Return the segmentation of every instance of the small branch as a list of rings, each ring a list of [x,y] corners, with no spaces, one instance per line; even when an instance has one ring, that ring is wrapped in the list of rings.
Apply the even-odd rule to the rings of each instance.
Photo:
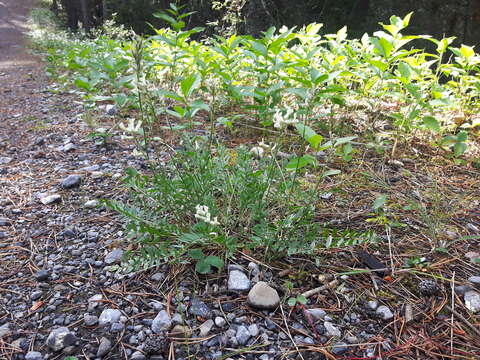
[[[316,294],[334,286],[338,284],[339,281],[336,279],[320,287],[312,289],[303,293],[302,295],[306,298],[308,298]]]
[[[445,305],[447,309],[459,319],[471,330],[480,338],[480,330],[479,330],[473,325],[462,315],[455,310],[450,307],[449,305]]]

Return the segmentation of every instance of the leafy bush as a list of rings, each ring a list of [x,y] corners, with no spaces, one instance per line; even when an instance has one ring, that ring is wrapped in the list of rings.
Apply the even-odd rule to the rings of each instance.
[[[141,41],[141,49],[136,49],[136,41],[111,39],[104,35],[94,40],[72,41],[68,44],[59,42],[55,48],[48,50],[49,59],[56,68],[65,68],[74,82],[90,102],[111,100],[121,107],[140,108],[139,92],[148,97],[152,107],[157,109],[148,119],[152,122],[158,121],[158,116],[167,113],[179,119],[192,118],[195,112],[190,105],[195,101],[203,103],[202,108],[210,112],[210,120],[222,119],[222,124],[235,125],[235,118],[254,119],[263,127],[273,126],[275,113],[291,108],[303,123],[333,134],[339,130],[334,114],[362,103],[374,113],[382,112],[392,120],[396,130],[393,136],[395,141],[414,132],[422,132],[427,136],[435,135],[439,146],[446,148],[453,147],[450,136],[455,135],[458,126],[473,127],[480,125],[474,116],[479,111],[480,81],[480,56],[470,47],[463,45],[459,48],[450,47],[453,37],[437,40],[425,35],[405,36],[400,32],[408,26],[411,13],[402,19],[392,15],[389,24],[382,24],[383,29],[370,36],[366,34],[360,39],[348,40],[346,28],[324,37],[318,34],[322,24],[311,24],[299,30],[283,28],[278,32],[272,27],[259,39],[246,36],[216,37],[199,42],[190,40],[190,36],[201,32],[201,27],[185,31],[185,15],[173,4],[167,13],[154,14],[170,24],[173,29],[158,29],[155,35]],[[405,47],[413,40],[433,41],[437,46],[436,53],[427,53],[419,49]],[[193,78],[196,86],[187,98],[181,93],[183,84]],[[139,51],[142,59],[141,76],[137,75]],[[175,111],[166,111],[173,103],[179,103]],[[398,105],[385,110],[384,105],[388,102]],[[460,123],[453,121],[460,115],[464,120]],[[461,155],[456,145],[455,155]],[[448,50],[454,55],[448,59]],[[233,105],[236,113],[230,113]],[[221,116],[228,111],[229,117]],[[372,127],[376,117],[372,117]]]

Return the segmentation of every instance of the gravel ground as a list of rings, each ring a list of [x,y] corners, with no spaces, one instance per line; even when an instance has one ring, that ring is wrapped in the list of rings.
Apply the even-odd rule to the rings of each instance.
[[[426,346],[435,339],[435,333],[425,334],[422,326],[413,327],[405,333],[403,326],[427,314],[445,317],[438,322],[449,320],[449,316],[430,312],[432,306],[451,290],[431,280],[421,281],[414,286],[415,301],[400,300],[395,296],[376,297],[350,277],[335,278],[323,275],[317,266],[307,263],[302,266],[310,293],[308,303],[291,308],[285,304],[285,279],[289,280],[289,273],[244,254],[220,274],[198,278],[189,266],[164,266],[125,276],[110,270],[111,266],[118,264],[128,247],[121,221],[98,204],[100,198],[122,197],[120,181],[126,166],[142,168],[142,161],[132,155],[134,146],[117,138],[109,147],[100,146],[87,137],[88,127],[82,119],[83,107],[75,95],[56,90],[45,77],[42,63],[24,51],[21,34],[25,11],[31,2],[9,0],[1,9],[3,19],[14,19],[9,26],[0,29],[1,47],[10,50],[0,55],[1,98],[0,113],[0,359],[63,359],[70,355],[80,359],[260,359],[414,359],[414,355],[404,354],[405,345]],[[473,276],[455,290],[472,313],[480,312],[479,277]],[[354,266],[356,259],[348,251],[337,253],[334,261]],[[378,292],[390,284],[372,273],[370,286]],[[108,121],[110,115],[100,110],[100,121]],[[398,342],[398,331],[407,335],[403,343]],[[472,355],[479,349],[472,346]],[[446,330],[439,324],[436,329]]]

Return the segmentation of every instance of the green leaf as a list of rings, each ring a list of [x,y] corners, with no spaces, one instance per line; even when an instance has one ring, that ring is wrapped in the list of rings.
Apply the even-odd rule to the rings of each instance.
[[[225,126],[229,128],[233,128],[233,122],[228,118],[224,117],[220,117],[217,119],[217,123]]]
[[[204,261],[210,265],[216,268],[217,268],[218,271],[220,271],[224,265],[224,263],[222,259],[220,257],[210,255],[212,256],[207,256]]]
[[[341,171],[337,169],[333,169],[326,171],[323,173],[322,173],[321,177],[323,178],[331,176],[337,175],[341,173]]]
[[[422,97],[422,96],[419,90],[420,90],[419,86],[409,83],[410,84],[406,84],[405,87],[408,91],[416,100],[420,100]]]
[[[193,259],[197,260],[201,260],[204,259],[205,256],[201,249],[192,249],[188,251],[188,255]]]
[[[316,150],[320,148],[319,147],[321,143],[323,140],[323,136],[316,134],[308,139],[308,141],[312,148]]]
[[[467,141],[468,137],[468,133],[464,131],[461,131],[457,136],[457,141],[459,142],[463,142]]]
[[[435,248],[435,252],[436,251],[443,254],[447,254],[449,253],[447,248],[441,247],[437,247],[439,248]]]
[[[301,123],[297,123],[295,126],[299,135],[301,135],[304,139],[308,141],[308,139],[318,134],[310,127]]]
[[[200,273],[201,274],[207,274],[211,272],[211,265],[208,263],[204,261],[198,261],[196,264],[195,268],[196,272]]]
[[[74,84],[78,87],[83,89],[87,91],[90,91],[91,89],[91,85],[88,79],[84,77],[80,76],[74,80]]]
[[[423,125],[428,129],[437,133],[439,133],[441,132],[441,128],[439,123],[438,122],[434,117],[430,116],[425,116],[423,119]]]
[[[389,57],[394,46],[393,45],[390,41],[383,37],[378,38],[376,37],[371,37],[370,39],[372,43],[373,43],[375,47],[376,53],[386,58],[388,58]]]
[[[298,302],[304,305],[307,303],[307,298],[303,295],[298,295],[296,299],[297,299]]]
[[[176,22],[176,20],[172,17],[164,13],[160,13],[156,12],[158,13],[153,13],[153,16],[157,18],[161,19],[165,21],[171,25],[175,24]]]
[[[474,55],[475,53],[474,48],[466,45],[462,45],[460,49],[460,53],[467,59],[468,59]]]
[[[304,100],[308,97],[308,90],[304,88],[288,88],[287,91],[288,92],[294,95],[295,95],[301,99]]]
[[[297,301],[297,299],[295,298],[289,298],[288,301],[288,305],[291,307],[295,306]]]
[[[189,244],[193,244],[203,239],[203,237],[201,234],[195,233],[185,233],[180,236],[179,236],[177,240],[180,242],[188,243]]]
[[[411,69],[409,65],[405,62],[403,61],[399,63],[398,68],[397,68],[401,75],[405,80],[409,80],[411,76]]]
[[[338,43],[339,43],[345,40],[347,36],[347,26],[343,26],[339,31],[337,31],[336,35],[336,39]]]
[[[313,149],[317,150],[323,140],[323,136],[322,136],[318,134],[310,127],[301,123],[297,123],[295,126],[297,131],[310,145]]]
[[[463,142],[458,142],[454,144],[454,154],[456,157],[460,156],[466,151],[467,147],[467,145]]]
[[[253,41],[251,44],[252,48],[257,55],[259,54],[265,56],[263,57],[267,57],[268,51],[267,53],[267,49],[264,44],[259,41]]]
[[[380,209],[381,207],[382,209],[385,204],[387,199],[387,195],[381,195],[375,199],[373,206],[373,208],[375,211]]]
[[[335,141],[335,146],[338,146],[344,144],[349,143],[358,137],[356,136],[351,136],[349,137],[344,137],[340,138]]]
[[[385,72],[388,68],[388,64],[382,61],[376,60],[370,60],[368,63],[372,65],[381,71],[381,72]]]
[[[290,161],[287,165],[286,168],[288,170],[292,170],[294,171],[298,169],[301,169],[309,165],[311,165],[315,167],[317,165],[317,161],[313,156],[306,154],[299,158],[295,158],[291,160]]]
[[[199,74],[193,74],[183,79],[180,84],[182,93],[185,98],[186,98],[190,97],[194,90],[198,88],[200,86],[201,80]]]
[[[199,110],[203,110],[209,112],[210,112],[210,108],[209,108],[208,104],[207,104],[200,100],[194,100],[190,105],[191,108],[194,109]]]

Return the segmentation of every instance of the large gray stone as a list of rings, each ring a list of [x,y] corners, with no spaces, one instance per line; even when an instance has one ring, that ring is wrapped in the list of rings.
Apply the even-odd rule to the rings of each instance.
[[[111,348],[112,348],[112,344],[110,340],[104,337],[102,337],[98,348],[96,356],[101,358],[102,357],[108,354]]]
[[[247,300],[250,305],[255,308],[267,310],[271,310],[277,308],[280,302],[280,299],[277,291],[264,282],[262,281],[254,285],[250,291]]]
[[[70,331],[67,327],[59,327],[61,328],[54,329],[49,335],[47,339],[46,343],[49,348],[54,351],[59,351],[68,346],[74,345],[77,339],[74,333]]]
[[[111,326],[111,324],[118,322],[120,319],[121,314],[120,310],[108,308],[109,309],[104,309],[101,314],[98,321],[99,322],[99,326],[102,327]]]
[[[157,334],[163,331],[167,331],[171,328],[172,324],[172,321],[167,311],[163,310],[157,314],[157,316],[153,319],[151,327],[153,332]]]
[[[105,256],[104,262],[108,265],[118,263],[121,261],[124,252],[120,249],[115,249],[111,251]]]
[[[70,175],[64,179],[61,184],[61,187],[65,189],[70,189],[79,186],[82,180],[82,177],[79,175]]]

